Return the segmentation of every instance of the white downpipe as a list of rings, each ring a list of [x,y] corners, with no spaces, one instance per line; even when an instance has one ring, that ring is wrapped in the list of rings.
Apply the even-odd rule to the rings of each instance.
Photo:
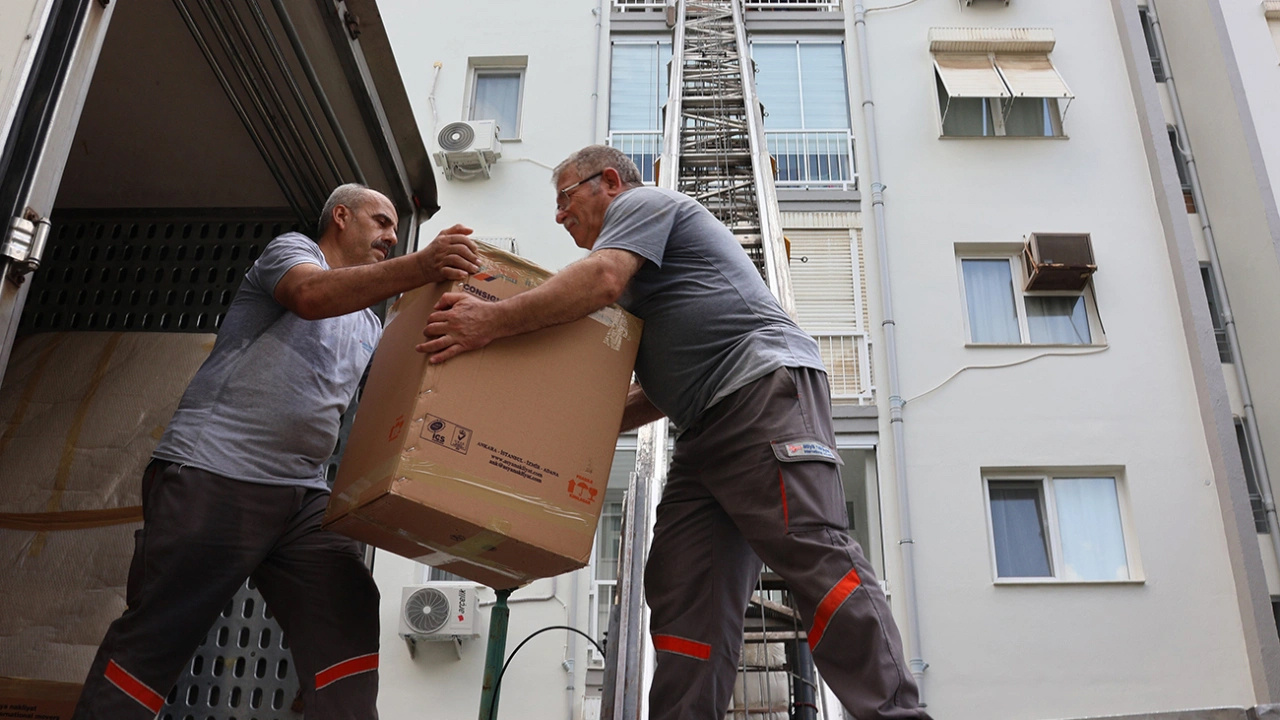
[[[906,647],[911,671],[919,689],[921,706],[925,705],[924,671],[929,666],[922,658],[914,560],[914,542],[912,538],[902,410],[904,404],[900,395],[895,327],[888,259],[888,244],[885,226],[884,197],[879,162],[866,26],[866,8],[860,0],[854,3],[854,23],[858,50],[863,99],[865,134],[863,145],[866,149],[880,276],[880,292],[884,316],[883,323],[887,364],[890,422],[894,459],[890,472],[891,480],[898,490],[898,518],[900,533],[899,543],[903,566],[902,595],[906,610]]]
[[[1165,71],[1167,92],[1170,98],[1178,142],[1177,150],[1185,159],[1193,197],[1210,261],[1210,266],[1217,289],[1221,315],[1226,333],[1245,414],[1245,430],[1248,435],[1249,453],[1266,513],[1269,535],[1276,558],[1280,562],[1280,520],[1277,513],[1273,490],[1258,431],[1254,405],[1241,351],[1236,326],[1206,205],[1204,199],[1195,159],[1189,144],[1183,134],[1186,127],[1159,21],[1155,0],[1148,0],[1147,9],[1151,27]]]
[[[596,32],[592,89],[590,139],[593,144],[599,142],[598,131],[598,122],[601,76],[600,69],[602,56],[603,34],[603,0],[597,0],[596,7],[592,10],[595,17],[595,28]]]

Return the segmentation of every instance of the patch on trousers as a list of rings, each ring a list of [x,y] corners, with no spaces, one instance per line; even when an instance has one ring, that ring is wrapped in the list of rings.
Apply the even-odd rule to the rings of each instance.
[[[814,440],[795,440],[793,441],[778,441],[771,443],[775,455],[779,461],[786,462],[824,461],[843,466],[843,462],[837,453],[832,448],[825,444]]]

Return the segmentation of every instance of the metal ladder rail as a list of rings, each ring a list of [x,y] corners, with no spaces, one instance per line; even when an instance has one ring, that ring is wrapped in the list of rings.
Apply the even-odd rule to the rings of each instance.
[[[657,185],[693,196],[733,231],[782,307],[794,317],[794,302],[770,161],[764,136],[762,109],[754,90],[754,66],[748,54],[741,0],[677,0],[669,78],[670,95],[665,109],[663,150],[658,166]],[[667,471],[668,426],[665,420],[642,427],[638,432],[636,470],[631,476],[624,522],[617,597],[616,634],[610,632],[604,716],[613,720],[639,720],[647,715],[645,703],[651,668],[648,658],[648,618],[641,591],[642,570],[653,527],[653,519]]]

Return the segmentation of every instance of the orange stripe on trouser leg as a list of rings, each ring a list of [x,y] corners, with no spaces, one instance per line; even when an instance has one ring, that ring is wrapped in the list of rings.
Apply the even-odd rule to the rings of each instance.
[[[784,523],[784,527],[789,526],[789,518],[785,485],[784,478],[782,471],[779,468],[779,477],[780,493],[783,516]]]
[[[158,714],[164,706],[164,697],[153,690],[134,676],[126,671],[113,660],[110,660],[104,671],[105,678],[130,697],[153,713]]]
[[[861,581],[856,569],[852,569],[836,585],[831,588],[818,605],[812,627],[808,633],[808,643],[811,650],[815,649],[832,617],[836,611],[851,594],[860,586]]]
[[[315,689],[319,690],[343,678],[353,675],[378,670],[378,653],[367,654],[340,662],[316,673],[315,680]]]
[[[710,658],[711,648],[709,644],[669,635],[653,635],[653,642],[656,650],[680,654],[700,660],[706,660]]]

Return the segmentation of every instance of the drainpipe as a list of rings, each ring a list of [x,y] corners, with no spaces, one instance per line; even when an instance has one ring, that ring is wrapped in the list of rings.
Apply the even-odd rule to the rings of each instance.
[[[600,95],[599,91],[600,83],[600,69],[602,53],[603,24],[602,20],[603,12],[603,0],[597,0],[596,6],[593,10],[595,21],[596,36],[594,60],[592,93],[591,98],[591,129],[590,136],[592,144],[598,142],[598,111]]]
[[[1185,159],[1193,196],[1210,262],[1210,266],[1217,289],[1221,312],[1243,405],[1249,453],[1266,513],[1270,540],[1278,562],[1280,562],[1280,519],[1277,514],[1273,491],[1258,431],[1254,405],[1241,351],[1236,326],[1228,297],[1227,286],[1224,278],[1195,160],[1184,133],[1186,126],[1163,37],[1155,0],[1148,0],[1147,7],[1149,20],[1165,70],[1167,91],[1170,97],[1179,147],[1178,151]]]
[[[900,395],[895,327],[888,259],[888,244],[885,226],[884,200],[878,155],[874,105],[872,96],[866,24],[866,8],[860,0],[854,3],[854,23],[859,56],[865,129],[864,147],[866,147],[880,277],[880,293],[884,316],[882,323],[886,351],[891,435],[894,449],[894,460],[890,475],[898,491],[898,519],[900,534],[899,543],[903,566],[902,593],[906,611],[907,637],[906,648],[912,673],[919,689],[921,706],[925,705],[923,674],[928,665],[921,657],[919,616],[915,584],[914,545],[911,530],[904,436],[903,401]]]

